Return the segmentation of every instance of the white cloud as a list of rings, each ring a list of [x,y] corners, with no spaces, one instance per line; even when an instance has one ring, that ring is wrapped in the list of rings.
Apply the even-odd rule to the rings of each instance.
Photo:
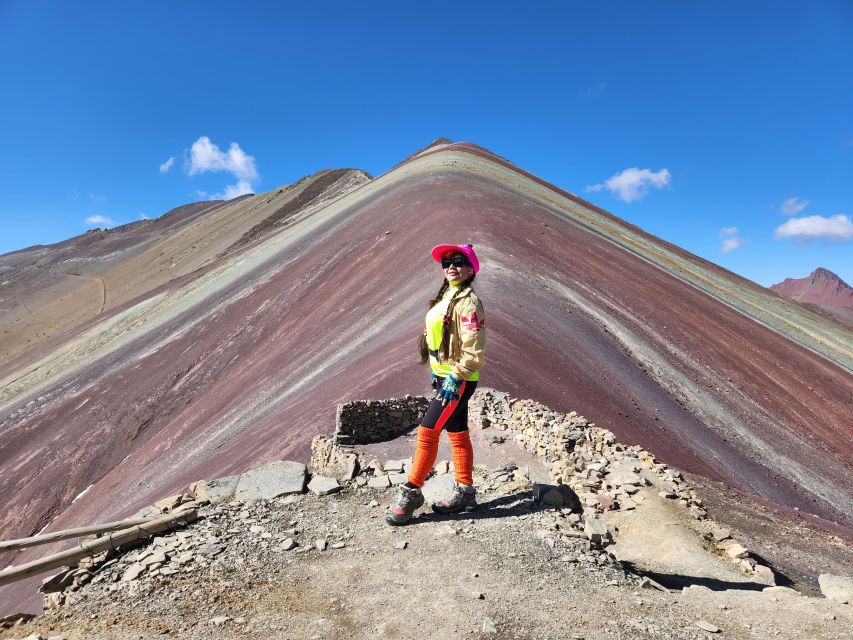
[[[167,160],[160,165],[159,170],[161,174],[167,173],[171,168],[174,164],[176,157],[171,155]]]
[[[108,227],[115,226],[116,222],[110,218],[100,215],[93,215],[86,218],[85,221],[86,224],[93,227]]]
[[[253,191],[252,183],[257,180],[259,176],[255,163],[254,157],[245,153],[236,142],[231,143],[227,152],[223,151],[206,136],[202,136],[194,142],[190,150],[190,154],[185,164],[185,169],[188,175],[195,175],[207,172],[229,172],[238,180],[236,184],[226,186],[223,194],[214,194],[211,199],[230,199]]]
[[[634,167],[615,174],[603,183],[586,187],[586,192],[597,192],[606,189],[612,192],[625,202],[630,202],[641,199],[647,195],[650,188],[660,189],[671,185],[671,173],[665,168],[655,172],[648,169],[641,169]]]
[[[794,218],[779,226],[774,233],[775,238],[792,238],[805,242],[815,239],[820,239],[826,242],[843,242],[853,239],[853,222],[847,215],[840,214],[830,217],[816,215],[800,218]]]
[[[145,214],[140,214],[140,220],[150,220],[151,218]]]
[[[722,248],[721,249],[723,253],[727,253],[736,249],[746,243],[746,239],[738,236],[734,236],[723,240]]]
[[[106,200],[106,196],[102,194],[97,194],[93,192],[89,192],[88,195],[91,200],[98,202],[102,202]]]
[[[80,196],[79,192],[75,190],[72,189],[67,191],[67,196],[69,200],[78,200]]]
[[[721,252],[727,253],[736,249],[742,246],[748,242],[749,240],[738,235],[738,227],[731,226],[733,227],[723,227],[720,232],[720,235],[723,240],[722,241]]]
[[[810,203],[809,199],[800,200],[797,196],[786,199],[780,204],[780,211],[785,215],[791,216],[799,213],[805,209]]]
[[[237,184],[231,185],[227,185],[223,193],[212,194],[209,199],[214,199],[229,200],[245,194],[254,193],[250,183],[241,179]]]

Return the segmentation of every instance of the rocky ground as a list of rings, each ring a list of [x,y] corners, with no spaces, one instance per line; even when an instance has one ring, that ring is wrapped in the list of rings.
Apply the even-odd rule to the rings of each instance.
[[[0,632],[0,640],[43,637],[70,640],[120,638],[454,638],[846,638],[853,621],[850,605],[775,587],[765,591],[755,583],[716,592],[696,584],[682,590],[658,590],[640,575],[627,571],[608,549],[591,543],[581,531],[581,517],[567,509],[550,508],[535,500],[525,470],[475,469],[482,508],[462,516],[439,516],[424,508],[410,526],[394,528],[384,523],[384,512],[395,491],[352,484],[331,495],[294,494],[270,500],[236,501],[201,508],[199,520],[184,529],[157,538],[102,566],[89,583],[67,594],[65,604],[30,622]],[[447,489],[451,475],[434,476],[426,493],[434,498]]]

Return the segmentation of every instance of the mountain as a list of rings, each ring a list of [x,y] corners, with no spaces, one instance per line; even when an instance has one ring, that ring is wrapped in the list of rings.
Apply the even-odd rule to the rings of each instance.
[[[816,305],[827,310],[849,326],[853,326],[853,289],[836,274],[824,268],[817,268],[808,276],[798,279],[786,278],[783,282],[770,286],[771,289],[786,297],[801,303]]]
[[[848,526],[853,515],[849,421],[853,395],[853,349],[849,329],[640,229],[471,143],[439,141],[374,179],[359,170],[320,172],[291,185],[232,201],[191,204],[162,217],[1,256],[0,429],[0,540],[122,517],[199,479],[226,476],[283,457],[307,462],[313,435],[334,431],[335,404],[356,399],[398,397],[427,390],[428,376],[414,353],[426,306],[442,278],[428,251],[439,242],[473,242],[483,265],[475,286],[485,305],[488,342],[483,384],[568,412],[575,410],[614,432],[622,443],[638,444],[716,488],[716,482],[739,492],[736,499],[720,491],[720,508],[738,508],[752,497]],[[16,565],[35,556],[15,555]]]

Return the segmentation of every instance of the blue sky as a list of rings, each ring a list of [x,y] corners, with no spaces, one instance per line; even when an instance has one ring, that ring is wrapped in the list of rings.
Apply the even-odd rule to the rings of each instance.
[[[766,286],[825,266],[853,285],[853,5],[849,2],[558,2],[304,3],[220,2],[72,3],[0,0],[0,124],[5,151],[0,157],[0,253],[78,235],[105,218],[119,224],[159,215],[183,202],[246,189],[261,192],[323,168],[358,167],[377,175],[440,135],[473,142],[663,238]]]

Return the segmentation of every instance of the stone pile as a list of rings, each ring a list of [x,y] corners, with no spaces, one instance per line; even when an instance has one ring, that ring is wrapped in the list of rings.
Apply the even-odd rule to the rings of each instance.
[[[516,399],[506,393],[486,388],[479,388],[469,402],[469,421],[482,428],[504,432],[516,441],[520,447],[544,460],[548,464],[551,480],[576,492],[584,511],[585,529],[590,539],[606,546],[612,539],[612,534],[598,517],[609,511],[635,509],[645,499],[646,491],[653,491],[685,508],[693,519],[706,522],[708,516],[701,499],[679,471],[657,461],[653,455],[638,445],[627,446],[617,442],[614,434],[606,429],[600,428],[575,412],[560,414],[535,401]],[[711,533],[718,551],[759,583],[775,585],[772,571],[749,556],[749,551],[718,526]]]

